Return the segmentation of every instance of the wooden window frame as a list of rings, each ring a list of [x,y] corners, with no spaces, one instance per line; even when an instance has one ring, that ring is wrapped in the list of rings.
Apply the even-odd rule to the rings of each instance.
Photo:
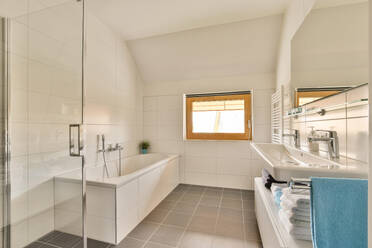
[[[337,90],[333,90],[321,91],[315,90],[313,91],[308,91],[300,92],[296,91],[295,96],[295,107],[300,107],[299,102],[300,98],[310,98],[317,97],[321,98],[339,93],[341,91]]]
[[[191,140],[252,140],[252,132],[251,109],[251,93],[239,94],[231,94],[227,93],[225,94],[210,96],[204,96],[186,97],[186,139]],[[245,118],[244,122],[245,128],[245,133],[193,133],[192,130],[193,130],[192,109],[193,102],[210,101],[220,101],[223,100],[244,100],[244,108]]]

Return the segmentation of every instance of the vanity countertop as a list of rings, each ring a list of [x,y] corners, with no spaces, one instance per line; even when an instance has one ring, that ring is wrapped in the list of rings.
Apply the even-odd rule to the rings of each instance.
[[[368,178],[368,164],[363,162],[343,157],[334,160],[330,160],[323,157],[323,154],[316,154],[294,148],[283,144],[261,143],[252,143],[251,145],[258,154],[267,162],[269,171],[276,177],[283,180],[288,180],[293,177],[307,178],[311,176],[328,177],[362,178]]]

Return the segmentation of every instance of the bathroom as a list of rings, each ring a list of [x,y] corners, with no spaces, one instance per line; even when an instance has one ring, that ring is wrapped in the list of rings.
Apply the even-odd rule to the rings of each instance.
[[[371,71],[369,41],[370,24],[368,0],[237,0],[205,1],[55,0],[0,0],[0,10],[1,150],[1,248],[70,248],[74,247],[103,248],[189,248],[367,247],[367,192],[369,141],[369,75]],[[337,233],[338,244],[334,243],[335,234],[343,220],[337,209],[326,220],[333,218],[332,229],[327,235],[316,235],[327,223],[317,223],[316,193],[327,193],[329,189],[341,191],[347,206],[340,209],[355,208],[361,210],[347,223],[348,233]],[[283,221],[283,197],[300,192],[307,212],[298,233]],[[343,184],[317,191],[317,183],[332,182]],[[346,186],[350,182],[362,187],[357,192],[348,192],[356,185]],[[332,197],[322,210],[333,207]]]

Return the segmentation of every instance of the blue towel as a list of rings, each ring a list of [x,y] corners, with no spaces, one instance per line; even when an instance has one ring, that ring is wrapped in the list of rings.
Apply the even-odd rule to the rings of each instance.
[[[368,194],[368,180],[352,179],[322,178],[311,178],[311,223],[313,243],[314,248],[367,248]]]
[[[281,201],[281,197],[283,193],[280,189],[278,192],[277,190],[274,194],[274,201],[279,208],[280,210],[281,206],[280,205]]]

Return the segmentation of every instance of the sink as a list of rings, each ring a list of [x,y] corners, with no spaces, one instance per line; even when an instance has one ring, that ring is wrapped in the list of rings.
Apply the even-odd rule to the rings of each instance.
[[[298,178],[307,178],[312,176],[321,177],[331,177],[354,178],[368,178],[368,165],[362,162],[346,158],[342,158],[335,160],[330,160],[309,152],[303,151],[283,144],[263,143],[253,143],[251,144],[254,149],[266,162],[266,168],[272,173],[274,177],[280,180],[289,180],[293,177]]]

